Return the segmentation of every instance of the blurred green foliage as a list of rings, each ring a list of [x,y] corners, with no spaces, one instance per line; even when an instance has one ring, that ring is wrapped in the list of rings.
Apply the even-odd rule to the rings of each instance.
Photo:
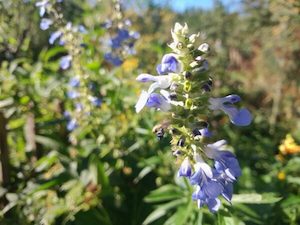
[[[282,155],[278,147],[288,132],[292,134],[296,142],[300,143],[299,59],[300,47],[300,3],[295,0],[244,0],[241,12],[230,12],[218,0],[211,11],[193,10],[177,14],[166,8],[160,8],[147,1],[138,1],[135,8],[128,7],[125,15],[132,20],[134,28],[142,34],[136,45],[137,55],[128,58],[120,68],[113,68],[104,62],[101,39],[106,32],[101,25],[114,12],[109,1],[100,1],[95,5],[90,5],[91,1],[65,1],[62,8],[66,19],[87,26],[88,34],[83,38],[87,46],[81,57],[85,69],[97,83],[97,87],[104,98],[102,107],[90,116],[88,125],[76,131],[77,141],[70,141],[63,112],[72,103],[66,97],[67,83],[72,74],[59,70],[59,58],[66,51],[61,47],[48,45],[49,32],[40,30],[38,11],[31,1],[11,0],[0,2],[0,120],[1,160],[5,155],[3,149],[9,152],[9,164],[1,162],[2,184],[0,191],[0,225],[18,225],[41,224],[45,225],[118,224],[122,225],[159,224],[225,224],[300,224],[300,158],[299,151]],[[217,215],[210,214],[207,209],[199,210],[191,199],[191,189],[184,180],[176,177],[176,164],[170,150],[168,137],[159,142],[151,131],[162,115],[150,110],[137,115],[133,109],[140,89],[134,78],[142,71],[155,73],[155,67],[164,53],[168,52],[167,44],[170,40],[170,30],[175,21],[188,23],[193,32],[199,31],[203,40],[211,45],[212,51],[210,55],[211,70],[216,74],[214,96],[236,93],[242,97],[254,115],[254,122],[250,127],[238,129],[229,124],[226,118],[217,113],[211,129],[218,130],[218,138],[227,139],[237,155],[244,173],[235,187],[235,196],[231,207],[226,203]]]

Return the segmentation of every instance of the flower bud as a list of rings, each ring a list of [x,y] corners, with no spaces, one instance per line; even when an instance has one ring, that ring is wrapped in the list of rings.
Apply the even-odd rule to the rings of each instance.
[[[201,44],[198,48],[198,50],[204,53],[207,53],[209,50],[209,45],[206,43]]]
[[[183,75],[186,80],[190,80],[192,76],[192,73],[188,71],[184,71],[183,74]]]
[[[185,143],[185,139],[182,137],[178,140],[177,145],[177,146],[182,147],[183,147]]]
[[[189,81],[185,81],[184,84],[184,88],[183,88],[185,92],[189,92],[191,89],[191,83]]]
[[[172,94],[171,92],[169,96],[170,100],[176,100],[177,98],[177,94],[174,92],[172,92]]]
[[[185,103],[185,107],[189,109],[191,108],[193,104],[192,99],[188,98],[189,99],[186,99]]]
[[[183,43],[182,42],[178,42],[176,48],[177,46],[178,51],[179,50],[183,49]]]

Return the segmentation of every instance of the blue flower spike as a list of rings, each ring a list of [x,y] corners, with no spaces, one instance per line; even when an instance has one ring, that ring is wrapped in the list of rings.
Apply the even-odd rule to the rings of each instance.
[[[163,56],[160,64],[156,66],[157,75],[145,73],[139,74],[136,80],[142,83],[150,83],[148,90],[142,90],[139,98],[135,106],[136,112],[139,113],[145,106],[158,109],[166,114],[166,118],[162,124],[168,124],[167,128],[169,132],[163,131],[163,133],[169,133],[172,137],[172,155],[181,163],[178,170],[178,176],[183,177],[189,181],[190,185],[194,187],[194,192],[191,197],[195,200],[199,208],[206,207],[214,214],[222,207],[220,198],[223,198],[230,203],[233,195],[233,185],[242,174],[240,166],[236,156],[228,149],[226,140],[221,140],[211,143],[212,132],[208,122],[211,115],[210,110],[221,110],[226,114],[234,125],[241,126],[246,126],[250,124],[252,120],[252,116],[249,110],[245,108],[239,108],[235,105],[240,102],[241,98],[237,95],[231,95],[221,98],[215,98],[211,96],[211,91],[213,87],[213,78],[210,77],[209,68],[209,64],[205,56],[209,52],[210,48],[208,43],[204,43],[197,47],[195,45],[199,34],[193,34],[189,35],[189,30],[187,24],[182,25],[177,22],[171,32],[173,40],[169,45],[172,51]]]

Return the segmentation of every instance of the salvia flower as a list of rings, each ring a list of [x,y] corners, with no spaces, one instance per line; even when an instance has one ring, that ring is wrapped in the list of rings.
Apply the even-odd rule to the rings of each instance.
[[[35,6],[39,8],[39,13],[40,17],[43,17],[44,16],[46,12],[46,8],[49,3],[49,0],[42,0],[44,1],[40,1],[36,2]]]
[[[188,158],[186,157],[183,161],[179,169],[178,174],[180,176],[190,177],[192,173],[192,168]]]
[[[78,126],[76,119],[72,119],[68,121],[67,124],[67,129],[68,131],[72,131],[76,129]]]
[[[54,44],[55,41],[60,38],[63,34],[61,31],[57,31],[53,32],[50,36],[49,40],[49,44]]]
[[[40,27],[42,30],[46,30],[50,28],[49,27],[53,24],[53,21],[50,19],[46,18],[42,18],[41,22],[40,23]]]
[[[65,56],[63,56],[60,60],[60,68],[64,70],[68,69],[71,65],[72,57],[73,56],[67,55]]]
[[[137,39],[139,39],[140,35],[138,32],[132,31],[130,27],[132,24],[130,20],[125,18],[123,12],[123,8],[120,1],[114,1],[114,12],[112,15],[112,17],[102,24],[103,28],[107,29],[109,35],[101,41],[106,45],[106,49],[104,49],[105,53],[104,57],[107,62],[117,67],[122,65],[128,55],[132,55],[136,53],[135,52],[134,46]]]
[[[208,107],[212,110],[221,110],[229,116],[231,122],[236,125],[239,126],[246,126],[250,124],[252,120],[252,116],[250,112],[246,108],[238,109],[232,104],[234,104],[240,101],[242,99],[237,95],[228,95],[228,96],[221,98],[210,98],[209,100],[210,106]]]
[[[181,72],[181,66],[180,62],[176,59],[176,55],[171,53],[163,56],[161,64],[158,65],[156,69],[157,69],[158,74],[162,75],[163,74],[173,73],[177,73]]]
[[[140,74],[136,80],[143,83],[150,83],[148,90],[142,90],[139,98],[135,106],[136,112],[139,113],[145,106],[155,108],[166,113],[167,117],[164,123],[168,124],[164,131],[165,134],[168,129],[172,137],[172,153],[181,163],[178,171],[178,175],[186,178],[196,191],[192,194],[192,199],[196,201],[199,208],[206,205],[212,213],[217,212],[221,206],[220,196],[230,203],[233,193],[233,184],[241,174],[241,169],[235,155],[227,149],[226,141],[222,140],[211,143],[209,139],[213,136],[209,125],[208,120],[211,115],[210,110],[220,110],[229,116],[231,122],[238,126],[245,126],[250,124],[252,120],[252,114],[245,108],[239,109],[235,104],[239,103],[242,99],[237,95],[229,95],[223,98],[215,98],[210,96],[213,88],[213,81],[210,74],[208,61],[204,55],[209,52],[209,45],[205,42],[198,47],[194,46],[200,34],[194,34],[188,35],[189,31],[187,24],[182,25],[177,22],[171,32],[173,41],[169,46],[173,51],[164,55],[160,64],[156,66],[158,75],[153,75],[145,73]]]

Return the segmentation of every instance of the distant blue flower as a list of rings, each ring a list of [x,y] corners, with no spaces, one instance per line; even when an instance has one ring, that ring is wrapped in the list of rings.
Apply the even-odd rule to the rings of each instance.
[[[44,0],[42,1],[36,2],[35,6],[40,8],[39,14],[42,18],[43,17],[46,11],[46,8],[49,3],[49,0]]]
[[[83,105],[80,103],[76,103],[75,105],[75,109],[78,113],[79,112],[83,110]]]
[[[50,36],[49,41],[50,44],[54,44],[55,41],[62,36],[62,32],[60,31],[55,31],[57,32],[53,32]]]
[[[103,27],[107,29],[111,28],[113,23],[112,22],[111,20],[109,20],[105,21],[102,25]]]
[[[223,98],[210,98],[209,100],[210,106],[208,107],[212,110],[221,110],[228,115],[232,123],[238,126],[246,126],[250,124],[252,120],[252,116],[251,114],[246,108],[238,109],[234,106],[232,105],[240,101],[240,97],[237,95],[229,95]]]
[[[65,70],[69,68],[71,64],[72,58],[72,56],[68,55],[64,56],[60,59],[60,65],[61,69]]]
[[[66,119],[70,119],[71,117],[71,115],[69,111],[64,111],[63,115]]]
[[[128,46],[124,46],[124,47],[123,51],[126,52],[127,55],[135,55],[136,54],[136,50],[132,47],[134,46],[130,46],[130,43]]]
[[[40,23],[40,28],[43,30],[47,30],[53,23],[54,22],[50,19],[46,18],[42,18],[41,22]]]
[[[192,172],[192,168],[188,158],[186,157],[181,164],[180,169],[179,167],[178,175],[181,176],[190,177]]]
[[[122,44],[122,41],[118,36],[113,38],[110,40],[110,46],[114,49],[120,48]]]
[[[163,74],[174,73],[179,73],[181,71],[181,67],[182,67],[180,63],[175,56],[175,54],[170,53],[163,56],[161,64],[158,65],[156,69],[157,69],[158,74],[163,75]]]
[[[140,33],[139,32],[131,31],[129,32],[130,38],[136,39],[136,40],[140,38]]]
[[[78,127],[78,125],[76,119],[71,119],[71,120],[67,122],[67,130],[72,131]]]
[[[129,31],[126,29],[119,29],[118,32],[117,36],[118,36],[121,41],[123,41],[129,38],[130,38]]]
[[[69,86],[74,87],[79,87],[80,85],[80,79],[77,77],[72,77],[69,82],[69,84],[68,82]]]
[[[125,19],[124,22],[125,25],[129,27],[130,26],[132,25],[131,20],[127,19]]]
[[[105,59],[112,64],[116,66],[118,66],[122,65],[123,61],[121,60],[119,56],[115,56],[111,53],[106,53],[104,56]]]
[[[67,95],[69,99],[74,99],[79,97],[80,96],[78,92],[73,90],[71,90],[67,92]]]
[[[89,99],[92,104],[97,107],[101,106],[102,102],[103,101],[99,98],[92,96],[90,96]]]
[[[86,28],[84,27],[86,26],[80,25],[78,27],[78,31],[81,33],[86,34],[87,32]]]

